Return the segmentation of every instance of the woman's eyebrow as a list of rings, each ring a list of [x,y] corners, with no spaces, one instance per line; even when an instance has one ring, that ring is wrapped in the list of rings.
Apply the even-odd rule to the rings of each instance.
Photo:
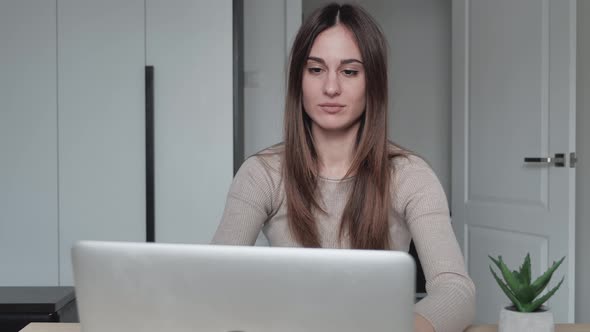
[[[356,63],[363,64],[363,62],[357,59],[352,58],[350,59],[344,59],[340,61],[340,64],[345,64]],[[308,58],[308,62],[309,60],[313,61],[326,65],[325,61],[321,58],[312,56],[309,56]]]
[[[341,64],[345,64],[356,63],[363,64],[363,62],[357,59],[351,58],[353,59],[347,59],[341,60]]]
[[[320,63],[324,65],[325,65],[325,61],[321,58],[312,56],[309,56],[307,60],[310,61],[310,60],[313,61]]]

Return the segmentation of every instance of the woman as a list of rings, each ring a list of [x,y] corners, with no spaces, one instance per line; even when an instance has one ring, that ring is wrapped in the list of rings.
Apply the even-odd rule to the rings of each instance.
[[[284,128],[284,142],[269,148],[246,160],[232,183],[223,217],[213,240],[214,244],[253,245],[262,229],[272,246],[291,246],[399,250],[408,251],[410,240],[414,240],[426,277],[427,296],[415,306],[415,331],[461,332],[474,317],[475,288],[466,271],[458,244],[451,228],[447,201],[439,181],[429,166],[420,158],[387,141],[387,72],[385,39],[377,24],[363,9],[355,6],[331,4],[317,10],[301,26],[291,50]]]

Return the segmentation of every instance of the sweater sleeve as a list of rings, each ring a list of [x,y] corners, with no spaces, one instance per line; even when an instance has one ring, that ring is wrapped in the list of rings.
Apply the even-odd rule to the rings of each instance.
[[[212,240],[211,244],[234,245],[254,245],[259,234],[264,224],[267,220],[272,211],[272,204],[273,182],[266,165],[261,161],[259,157],[254,156],[247,159],[242,165],[235,176],[228,193],[225,208],[220,222]]]
[[[433,326],[436,332],[453,332],[462,331],[473,321],[475,314],[475,286],[467,273],[461,251],[451,226],[447,200],[443,189],[438,179],[430,167],[420,158],[411,156],[407,162],[400,166],[395,175],[397,198],[414,241],[425,276],[427,296],[417,303],[414,311],[429,321]]]

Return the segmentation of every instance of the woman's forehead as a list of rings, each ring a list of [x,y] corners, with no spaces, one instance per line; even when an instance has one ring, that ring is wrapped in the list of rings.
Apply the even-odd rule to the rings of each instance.
[[[310,51],[309,57],[322,59],[327,63],[335,62],[339,64],[342,60],[355,59],[362,62],[362,56],[354,35],[349,29],[342,25],[338,24],[325,30],[318,35],[315,40]]]

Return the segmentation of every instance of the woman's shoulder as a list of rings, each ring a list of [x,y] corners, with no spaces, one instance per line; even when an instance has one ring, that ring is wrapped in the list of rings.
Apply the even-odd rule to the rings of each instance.
[[[416,170],[431,169],[431,168],[427,161],[416,153],[408,149],[406,149],[392,143],[390,143],[389,148],[389,153],[391,161],[392,170],[396,172],[403,171],[409,171]]]
[[[413,153],[406,153],[401,155],[397,155],[392,158],[392,165],[395,172],[403,171],[404,172],[410,172],[416,170],[432,169],[428,163],[425,159],[418,155]]]
[[[252,155],[248,158],[267,168],[270,170],[281,173],[281,166],[283,155],[284,149],[284,145],[281,143],[279,143],[266,148]]]
[[[268,178],[274,181],[281,177],[281,164],[283,148],[282,144],[277,144],[264,149],[246,158],[236,176],[242,176],[247,175],[251,177],[253,176],[257,178]]]
[[[445,192],[436,174],[427,161],[416,153],[411,152],[397,155],[392,160],[392,177],[390,185],[392,191],[396,196],[396,208],[400,211],[405,211],[407,204],[413,200],[427,202],[426,207],[430,207],[434,206],[448,208]],[[418,210],[422,211],[422,207]]]
[[[390,153],[391,159],[392,185],[399,186],[403,184],[423,185],[430,184],[437,184],[439,181],[437,176],[427,160],[422,157],[418,154],[409,150],[400,148],[394,146]]]
[[[278,149],[271,147],[246,158],[235,175],[232,182],[228,195],[228,202],[241,202],[266,213],[270,213],[274,210],[279,197],[281,180],[280,173],[280,156],[276,154]],[[251,213],[246,210],[246,214]]]

